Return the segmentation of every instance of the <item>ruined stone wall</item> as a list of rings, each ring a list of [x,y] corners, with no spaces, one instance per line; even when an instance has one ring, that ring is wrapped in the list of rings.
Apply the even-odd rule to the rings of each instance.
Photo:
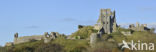
[[[17,44],[33,41],[40,40],[44,40],[44,43],[47,43],[51,41],[51,40],[56,38],[59,37],[60,34],[57,32],[51,32],[49,35],[48,32],[45,32],[44,35],[40,35],[28,36],[18,37],[18,33],[15,33],[14,38],[14,42],[12,43]]]
[[[35,40],[40,40],[44,38],[44,36],[42,35],[35,35],[33,36],[25,36],[16,38],[15,37],[14,44],[24,43],[25,42],[29,42]]]
[[[142,24],[140,25],[137,21],[136,26],[133,24],[129,25],[129,29],[136,31],[146,31],[151,29],[147,28],[147,24]]]
[[[91,47],[95,47],[95,45],[97,41],[97,34],[96,33],[92,33],[90,36],[90,45]]]

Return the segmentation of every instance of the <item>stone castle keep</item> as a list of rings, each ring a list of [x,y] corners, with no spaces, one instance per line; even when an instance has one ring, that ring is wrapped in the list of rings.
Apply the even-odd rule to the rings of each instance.
[[[105,33],[109,34],[116,31],[117,25],[115,15],[115,11],[112,12],[110,9],[101,9],[100,11],[100,15],[98,20],[97,23],[98,24],[95,24],[94,28],[97,30],[99,30],[99,32],[103,33],[101,34]]]
[[[94,45],[95,41],[96,43],[96,38],[99,37],[104,34],[110,34],[114,32],[117,32],[118,28],[119,27],[121,27],[117,25],[116,20],[115,11],[111,11],[111,9],[101,9],[100,12],[99,18],[97,22],[93,27],[95,28],[93,29],[99,31],[95,33],[93,33],[91,34],[89,40],[90,40],[90,44],[93,45]],[[60,34],[57,32],[51,32],[50,34],[47,32],[46,31],[43,35],[39,35],[29,36],[18,37],[18,33],[15,33],[14,36],[14,42],[12,42],[6,43],[6,46],[9,46],[22,43],[34,41],[43,40],[45,44],[46,43],[47,43],[51,41],[52,40],[56,39],[56,38],[64,35],[65,34]],[[137,23],[135,27],[134,24],[129,25],[129,28],[128,29],[136,31],[145,31],[150,30],[149,27],[148,29],[146,24],[139,25],[141,24]],[[131,35],[131,31],[126,31],[128,32],[122,31],[120,32],[124,35]],[[72,37],[68,36],[70,38],[65,38],[68,39],[73,39]]]

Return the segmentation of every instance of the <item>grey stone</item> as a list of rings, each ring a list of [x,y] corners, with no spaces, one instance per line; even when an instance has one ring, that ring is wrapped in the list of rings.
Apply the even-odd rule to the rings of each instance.
[[[4,45],[7,46],[13,46],[13,42],[8,42]]]
[[[97,34],[96,33],[92,33],[90,36],[90,43],[91,47],[94,47],[97,41]]]
[[[29,42],[36,40],[34,41],[38,40],[36,41],[41,40],[43,39],[45,44],[46,43],[47,43],[54,39],[57,39],[55,38],[59,37],[60,34],[57,32],[51,32],[49,35],[48,32],[46,32],[42,35],[38,35],[28,36],[18,37],[18,33],[15,33],[14,36],[14,40],[13,44],[18,44],[28,42]]]
[[[142,24],[140,25],[137,21],[136,26],[133,24],[129,25],[129,29],[136,31],[146,31],[150,30],[147,26],[147,24]]]
[[[101,9],[99,18],[97,22],[97,24],[95,24],[94,29],[99,30],[99,32],[100,32],[104,33],[109,34],[113,32],[116,32],[117,25],[115,17],[115,11],[112,12],[110,9]]]
[[[124,32],[126,31],[121,31],[122,34],[128,36],[132,34],[131,31],[128,31]]]

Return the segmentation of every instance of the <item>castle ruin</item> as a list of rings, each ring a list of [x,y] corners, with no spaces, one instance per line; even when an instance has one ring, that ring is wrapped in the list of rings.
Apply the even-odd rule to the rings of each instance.
[[[105,34],[103,33],[109,34],[113,32],[116,32],[117,24],[116,22],[115,11],[112,12],[110,9],[101,9],[100,11],[100,15],[98,20],[97,23],[96,25],[95,23],[94,29],[99,30],[100,33]]]
[[[136,31],[145,31],[150,30],[147,26],[147,24],[141,24],[141,25],[137,22],[136,21],[136,25],[132,24],[129,25],[129,29]]]
[[[15,33],[14,36],[14,40],[13,44],[18,44],[28,42],[40,40],[44,40],[44,43],[47,43],[56,38],[60,36],[58,35],[62,35],[57,32],[51,32],[50,34],[47,32],[46,32],[42,35],[38,35],[28,36],[18,37],[18,33]]]
[[[97,24],[94,25],[94,29],[98,30],[98,32],[96,33],[92,33],[90,36],[90,40],[89,38],[91,46],[94,47],[95,43],[97,38],[100,38],[102,34],[112,34],[110,33],[118,31],[118,26],[116,22],[116,20],[115,11],[111,11],[110,9],[101,9],[100,11],[100,15],[98,21],[97,20]],[[51,32],[50,34],[47,32],[46,32],[42,35],[27,36],[19,37],[17,32],[16,34],[15,32],[14,37],[14,42],[10,42],[6,43],[6,46],[9,46],[22,43],[34,41],[39,40],[44,40],[44,43],[47,43],[54,39],[55,39],[61,35],[62,35],[64,34],[60,34],[57,32]],[[136,31],[146,31],[151,29],[147,28],[147,24],[141,24],[141,25],[138,23],[136,23],[136,27],[134,24],[129,25],[129,29]],[[122,31],[120,32],[124,35],[131,35],[131,31],[125,32],[126,31]],[[79,29],[83,28],[85,26],[79,25]],[[68,37],[67,39],[76,39],[69,36]],[[80,39],[80,36],[77,36],[77,39]]]

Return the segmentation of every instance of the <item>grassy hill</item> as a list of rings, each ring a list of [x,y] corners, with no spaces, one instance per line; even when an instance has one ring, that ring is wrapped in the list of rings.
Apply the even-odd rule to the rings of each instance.
[[[156,34],[152,32],[146,31],[133,31],[131,35],[130,36],[126,36],[121,33],[121,31],[130,31],[132,30],[122,28],[118,28],[118,31],[116,32],[114,32],[110,34],[105,34],[100,38],[102,39],[98,39],[96,43],[95,47],[91,48],[90,43],[89,45],[89,40],[85,40],[89,37],[91,33],[96,33],[97,31],[98,30],[94,30],[92,26],[86,26],[82,28],[81,28],[77,31],[75,32],[71,35],[69,36],[75,38],[75,39],[68,39],[67,40],[65,36],[59,37],[54,40],[52,40],[52,41],[48,43],[44,43],[43,40],[30,42],[22,43],[23,44],[18,44],[14,46],[4,47],[0,47],[0,52],[156,52],[156,51],[135,51],[131,51],[127,49],[123,50],[119,49],[122,48],[118,46],[118,43],[122,43],[122,40],[124,40],[128,42],[130,42],[132,40],[136,41],[139,40],[142,42],[145,42],[150,43],[148,42],[156,43]],[[81,39],[76,39],[77,38],[79,37]],[[154,49],[156,50],[156,48]]]

